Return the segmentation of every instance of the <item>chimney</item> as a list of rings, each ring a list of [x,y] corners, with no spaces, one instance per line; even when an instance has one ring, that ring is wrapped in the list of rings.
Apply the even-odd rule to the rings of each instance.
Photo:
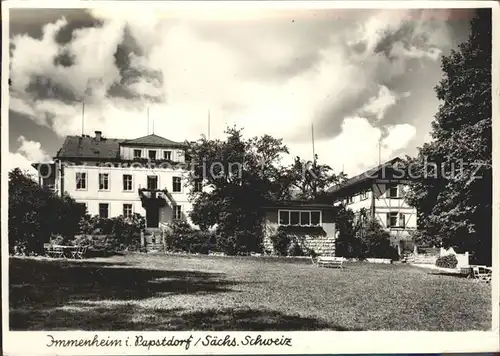
[[[95,137],[96,141],[100,141],[102,136],[102,131],[95,131]]]

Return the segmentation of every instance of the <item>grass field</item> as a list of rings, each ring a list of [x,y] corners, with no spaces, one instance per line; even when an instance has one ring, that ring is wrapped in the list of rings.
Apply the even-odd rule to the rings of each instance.
[[[10,258],[10,330],[246,330],[250,331],[283,330],[483,330],[491,328],[491,286],[406,265],[380,265],[364,263],[348,263],[344,271],[312,266],[308,260],[300,262],[282,259],[241,257],[148,255],[134,254],[125,256],[79,261],[21,258]]]

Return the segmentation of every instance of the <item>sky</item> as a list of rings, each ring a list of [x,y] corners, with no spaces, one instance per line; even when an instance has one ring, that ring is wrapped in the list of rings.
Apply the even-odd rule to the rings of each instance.
[[[471,10],[430,9],[426,10],[382,9],[210,9],[116,8],[110,9],[10,9],[10,52],[9,167],[29,168],[31,162],[51,161],[67,135],[93,134],[98,129],[108,138],[137,138],[152,133],[177,141],[195,140],[208,133],[208,119],[210,115],[210,138],[224,138],[224,130],[227,126],[242,128],[245,137],[267,134],[283,139],[291,154],[283,158],[283,164],[292,162],[294,156],[312,159],[312,135],[314,131],[314,147],[320,163],[329,164],[337,173],[343,169],[350,177],[379,163],[379,141],[382,162],[398,156],[415,155],[419,146],[430,139],[431,121],[440,106],[433,89],[442,77],[440,59],[468,37]]]

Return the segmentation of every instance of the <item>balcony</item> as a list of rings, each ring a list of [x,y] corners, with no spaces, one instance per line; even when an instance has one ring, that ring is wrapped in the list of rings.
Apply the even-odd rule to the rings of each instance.
[[[140,197],[143,204],[156,204],[162,206],[166,205],[167,201],[165,195],[162,190],[157,189],[139,188],[138,193]]]
[[[139,188],[138,193],[141,199],[142,203],[147,205],[154,204],[161,206],[166,206],[169,202],[174,204],[175,202],[170,194],[167,189],[157,189],[143,188]]]

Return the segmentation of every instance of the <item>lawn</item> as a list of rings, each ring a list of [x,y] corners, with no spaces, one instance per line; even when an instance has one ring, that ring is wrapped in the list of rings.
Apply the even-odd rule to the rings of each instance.
[[[79,261],[22,258],[10,258],[10,330],[246,330],[250,331],[281,330],[484,330],[491,328],[491,286],[406,265],[380,265],[364,263],[348,263],[344,271],[312,266],[309,261],[247,257],[186,256],[134,254],[130,255]]]

